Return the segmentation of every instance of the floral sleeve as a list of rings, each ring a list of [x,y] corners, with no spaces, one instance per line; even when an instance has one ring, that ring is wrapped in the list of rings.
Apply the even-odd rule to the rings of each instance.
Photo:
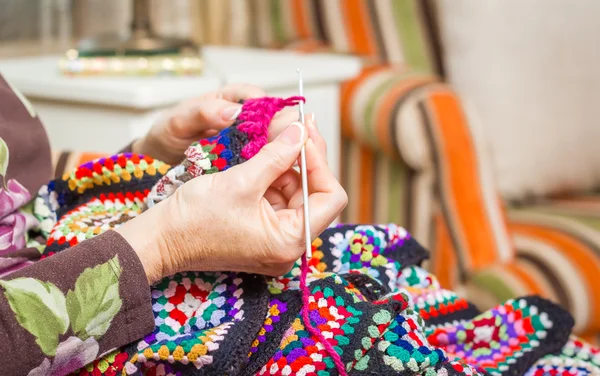
[[[3,355],[2,373],[13,375],[63,375],[76,370],[115,348],[131,343],[151,331],[154,326],[149,289],[143,268],[137,256],[126,241],[117,232],[109,231],[58,254],[3,277],[0,281],[0,351]]]

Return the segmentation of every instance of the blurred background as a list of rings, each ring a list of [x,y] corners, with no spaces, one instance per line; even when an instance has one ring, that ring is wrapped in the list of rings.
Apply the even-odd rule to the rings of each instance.
[[[598,94],[600,87],[600,1],[594,0],[155,0],[144,2],[155,34],[187,41],[199,47],[202,69],[194,74],[127,77],[108,75],[93,66],[86,76],[76,64],[71,72],[59,72],[58,63],[79,42],[108,34],[128,37],[136,9],[132,0],[0,0],[0,71],[33,103],[47,127],[54,149],[107,153],[144,134],[161,110],[186,97],[212,90],[227,82],[249,82],[262,86],[275,96],[295,93],[295,68],[301,64],[307,80],[307,100],[330,147],[328,158],[349,194],[350,202],[342,220],[350,222],[375,223],[393,222],[402,225],[433,252],[429,265],[444,287],[451,288],[485,306],[516,295],[538,293],[562,303],[576,316],[578,333],[593,341],[600,331],[600,293],[596,286],[600,268],[600,135]],[[168,68],[180,61],[171,56],[160,65]],[[96,63],[108,67],[112,59]]]
[[[125,34],[129,31],[133,12],[132,1],[107,0],[3,0],[0,4],[0,42],[0,55],[5,56],[20,56],[28,54],[61,53],[72,47],[79,38],[96,37],[103,34]],[[200,38],[201,31],[199,30],[200,12],[196,10],[197,17],[192,17],[194,1],[155,1],[150,1],[153,23],[157,31],[163,34]]]

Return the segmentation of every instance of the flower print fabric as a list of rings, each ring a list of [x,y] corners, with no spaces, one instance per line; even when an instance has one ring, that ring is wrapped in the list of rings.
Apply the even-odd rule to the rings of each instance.
[[[85,366],[114,349],[128,344],[151,332],[154,325],[150,296],[143,268],[135,253],[124,239],[115,232],[109,231],[52,257],[4,276],[0,281],[0,347],[3,351],[2,374],[19,375],[65,375]],[[16,352],[10,349],[28,349]]]
[[[10,251],[18,250],[24,247],[26,243],[26,234],[28,230],[26,215],[18,210],[29,201],[31,197],[30,193],[19,183],[12,179],[7,182],[6,187],[0,189],[0,257],[6,254]]]

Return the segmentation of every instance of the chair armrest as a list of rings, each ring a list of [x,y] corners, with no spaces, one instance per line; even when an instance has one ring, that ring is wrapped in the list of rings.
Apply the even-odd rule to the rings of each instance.
[[[412,74],[398,67],[382,66],[371,66],[366,68],[355,78],[344,83],[341,88],[340,97],[340,110],[342,137],[341,180],[349,195],[349,203],[342,217],[343,222],[354,223],[381,223],[392,222],[403,226],[425,245],[429,245],[428,223],[424,225],[416,214],[430,204],[429,193],[416,203],[413,199],[415,193],[413,186],[424,188],[424,184],[416,183],[417,179],[426,185],[430,184],[419,178],[415,179],[415,166],[407,164],[396,145],[397,118],[405,106],[404,102],[413,90],[428,83],[435,82],[436,78],[428,75]]]
[[[349,189],[350,203],[354,199],[361,202],[350,208],[350,218],[364,221],[380,214],[376,211],[387,207],[387,211],[404,212],[401,224],[420,239],[432,238],[430,246],[434,245],[432,218],[440,211],[448,228],[451,241],[446,243],[454,249],[462,280],[474,271],[499,262],[506,262],[514,259],[514,250],[508,234],[504,212],[493,182],[492,170],[480,132],[467,118],[462,101],[450,88],[433,77],[415,72],[408,72],[392,67],[381,66],[367,69],[357,78],[345,84],[341,92],[342,120],[346,166],[343,172],[344,185]],[[380,188],[395,179],[397,183],[395,188],[385,189]]]
[[[358,77],[344,83],[341,90],[341,105],[342,135],[347,138],[369,146],[373,149],[382,151],[391,158],[396,159],[401,156],[401,151],[397,148],[398,125],[403,123],[400,118],[403,117],[403,109],[411,107],[404,102],[417,89],[437,82],[438,78],[432,75],[409,71],[399,67],[383,65],[366,67]]]

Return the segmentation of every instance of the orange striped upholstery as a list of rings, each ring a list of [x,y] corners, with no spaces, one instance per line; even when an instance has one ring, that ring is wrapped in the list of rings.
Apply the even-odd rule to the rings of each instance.
[[[425,72],[433,71],[433,55],[430,42],[431,34],[429,28],[425,26],[424,2],[420,0],[305,0],[274,1],[253,0],[249,1],[250,11],[246,13],[246,23],[256,26],[251,34],[255,34],[256,38],[253,44],[260,47],[282,47],[301,40],[319,40],[330,46],[333,51],[368,57],[374,62],[378,63],[406,65]],[[213,20],[210,16],[204,18],[209,21],[230,24],[232,29],[237,26],[228,19]],[[235,7],[234,0],[224,0],[222,7]],[[216,15],[224,13],[212,10]]]
[[[458,261],[464,272],[468,273],[498,262],[506,262],[513,259],[513,247],[508,236],[504,214],[496,193],[494,184],[490,177],[490,166],[484,163],[482,155],[486,148],[477,140],[476,129],[468,123],[460,101],[455,94],[445,87],[431,88],[423,99],[422,108],[433,146],[441,209],[446,219],[452,241],[457,252]]]
[[[454,265],[457,265],[457,256],[451,241],[449,230],[446,220],[439,210],[433,217],[433,223],[431,231],[431,235],[434,239],[430,247],[432,254],[430,264],[428,269],[435,275],[442,286],[455,289],[459,287],[461,279],[458,272],[460,270]]]
[[[600,274],[600,209],[600,195],[595,197],[556,199],[510,211],[510,228],[514,235],[517,248],[517,256],[537,265],[539,270],[543,270],[547,283],[558,293],[558,297],[563,304],[571,309],[578,321],[577,327],[596,331],[600,330],[600,288],[598,290]]]
[[[349,194],[349,205],[343,217],[344,221],[365,223],[388,222],[400,223],[423,236],[428,236],[429,220],[420,215],[429,212],[424,206],[431,202],[430,194],[432,181],[429,171],[424,171],[416,164],[406,162],[400,152],[396,141],[402,131],[399,127],[399,119],[405,119],[405,128],[420,127],[421,121],[416,112],[412,93],[419,88],[436,81],[435,77],[428,75],[407,73],[400,68],[387,66],[380,66],[367,69],[357,78],[344,84],[341,91],[341,111],[343,139],[342,144],[342,181]],[[417,195],[422,195],[422,199],[415,199]]]
[[[350,203],[344,219],[369,223],[393,220],[398,220],[422,239],[431,239],[432,203],[423,203],[423,196],[429,201],[436,200],[443,214],[453,252],[456,252],[461,279],[473,272],[494,263],[510,261],[514,257],[513,247],[508,235],[504,213],[497,197],[488,166],[480,162],[483,146],[478,146],[472,129],[466,120],[460,101],[448,87],[437,83],[431,76],[403,73],[396,68],[377,67],[366,71],[359,77],[347,83],[342,89],[343,160],[348,167],[343,175],[343,182],[349,193]]]
[[[570,208],[567,214],[563,212],[565,201],[561,200],[557,203],[551,202],[511,210],[509,214],[509,230],[516,248],[516,257],[512,262],[490,266],[472,276],[466,284],[473,298],[493,304],[498,300],[522,294],[538,293],[559,303],[570,310],[576,319],[576,332],[591,334],[600,331],[600,291],[597,287],[600,274],[600,211],[596,211],[590,216],[590,207],[581,207],[581,211],[577,212]],[[600,204],[600,196],[596,202]],[[581,200],[575,197],[574,201]]]

